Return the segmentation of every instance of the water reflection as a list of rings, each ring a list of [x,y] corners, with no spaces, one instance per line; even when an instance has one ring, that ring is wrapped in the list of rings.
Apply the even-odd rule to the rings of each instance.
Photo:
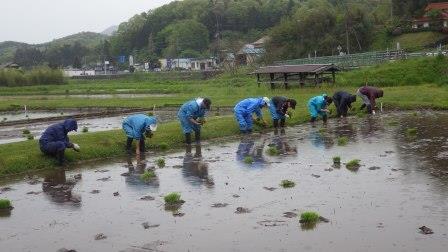
[[[192,151],[194,146],[190,145],[186,145],[185,155],[183,161],[182,172],[183,176],[191,185],[195,186],[199,186],[204,185],[208,188],[213,188],[214,184],[213,180],[208,173],[208,164],[203,160],[202,153],[202,146],[198,143],[195,147],[195,151],[194,155]]]
[[[256,144],[255,140],[252,136],[248,135],[246,136],[242,136],[241,140],[238,146],[237,155],[237,161],[244,163],[246,163],[244,161],[247,157],[251,157],[253,160],[251,167],[256,168],[262,168],[266,162],[263,156],[263,152],[266,140],[267,139],[263,139],[260,143]]]
[[[72,205],[76,207],[81,207],[81,196],[73,193],[73,189],[78,181],[74,179],[67,179],[65,170],[61,169],[57,169],[47,173],[44,177],[44,180],[42,184],[42,189],[44,193],[52,202],[60,204],[66,203],[70,203]]]
[[[419,117],[413,116],[408,116],[401,119],[400,125],[403,125],[398,130],[398,134],[394,134],[397,144],[398,154],[405,167],[417,169],[448,182],[448,168],[447,164],[448,158],[448,134],[446,127],[448,123],[448,116],[441,115],[436,117],[431,115],[424,115]],[[414,128],[418,131],[415,137],[408,137],[405,131],[409,128]]]
[[[376,137],[377,138],[381,138],[381,136],[385,131],[383,121],[380,117],[368,115],[365,119],[360,122],[360,129],[359,129],[361,136],[365,139]]]
[[[155,167],[147,167],[147,162],[145,153],[140,153],[142,154],[136,157],[136,163],[134,166],[133,160],[133,156],[128,154],[127,159],[127,166],[128,172],[122,175],[126,177],[125,180],[126,184],[131,187],[138,189],[149,187],[154,188],[158,188],[160,184],[159,185],[159,180],[157,176],[148,180],[142,179],[142,175],[147,171],[155,172]]]
[[[326,128],[325,130],[321,130],[319,131],[314,128],[310,129],[310,133],[308,137],[314,147],[324,150],[332,148],[334,145],[334,141],[332,137],[326,132]]]
[[[334,133],[336,136],[336,138],[341,137],[347,137],[349,140],[349,142],[356,142],[357,140],[357,132],[356,125],[354,125],[354,123],[349,121],[349,118],[344,117],[337,120],[335,125],[333,129]]]
[[[286,135],[285,129],[275,129],[274,134],[271,145],[270,143],[269,146],[272,147],[276,147],[277,150],[283,155],[290,155],[295,156],[297,153],[297,147],[296,147],[294,142],[293,141],[289,141],[289,139]]]

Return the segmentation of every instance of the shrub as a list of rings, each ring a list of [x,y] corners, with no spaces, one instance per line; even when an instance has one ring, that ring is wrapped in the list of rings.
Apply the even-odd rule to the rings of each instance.
[[[282,186],[284,188],[291,188],[295,186],[295,182],[288,180],[282,180],[280,184],[280,186]]]
[[[0,199],[0,209],[7,209],[11,208],[12,205],[10,200],[6,199]]]
[[[301,214],[300,218],[300,222],[303,223],[315,223],[319,221],[319,214],[315,212],[305,212]]]
[[[53,69],[46,67],[37,67],[29,71],[25,71],[13,69],[6,69],[0,70],[0,86],[18,86],[41,85],[47,85],[64,84],[64,78],[63,74],[61,70]]]
[[[160,158],[156,160],[156,163],[159,168],[161,168],[165,167],[165,159],[161,158]]]
[[[168,194],[164,196],[164,200],[166,204],[176,204],[182,202],[181,199],[181,195],[178,193],[175,192]]]

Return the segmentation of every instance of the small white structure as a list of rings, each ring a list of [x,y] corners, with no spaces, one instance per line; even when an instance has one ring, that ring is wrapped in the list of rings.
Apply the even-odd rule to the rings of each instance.
[[[209,58],[205,59],[192,59],[191,61],[191,65],[190,69],[192,70],[199,71],[206,71],[213,70],[217,68],[217,62],[215,58]]]
[[[167,71],[177,69],[183,70],[200,71],[205,71],[212,70],[216,68],[217,68],[217,62],[215,58],[198,59],[186,58],[179,58],[175,59],[160,59],[159,61],[161,66],[161,70],[163,71]]]
[[[95,74],[95,70],[91,70],[75,69],[65,69],[64,72],[64,76],[68,77],[81,76],[94,76]]]

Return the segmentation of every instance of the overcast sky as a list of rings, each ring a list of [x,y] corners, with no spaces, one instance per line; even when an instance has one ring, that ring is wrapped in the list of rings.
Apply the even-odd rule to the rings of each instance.
[[[46,42],[69,35],[83,31],[101,32],[113,25],[117,25],[135,15],[136,14],[159,7],[174,0],[0,0],[0,42],[8,40],[31,43],[39,43]]]

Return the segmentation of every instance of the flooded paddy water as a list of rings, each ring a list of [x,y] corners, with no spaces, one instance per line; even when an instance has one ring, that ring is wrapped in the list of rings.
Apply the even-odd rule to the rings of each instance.
[[[15,208],[8,214],[0,215],[0,246],[2,251],[56,251],[62,248],[80,251],[446,251],[448,244],[448,133],[446,129],[448,114],[437,112],[419,112],[417,116],[410,113],[388,114],[372,117],[332,120],[326,127],[305,125],[288,128],[282,131],[237,138],[224,143],[206,143],[164,156],[166,167],[156,169],[156,160],[161,157],[148,152],[142,160],[126,159],[104,164],[90,165],[65,172],[58,170],[34,177],[0,185],[0,198],[10,198]],[[305,211],[315,211],[330,221],[312,226],[302,226],[297,215]],[[171,192],[179,192],[185,203],[177,209],[165,208],[163,196]],[[146,182],[139,178],[146,169],[154,170],[157,177]],[[359,158],[361,165],[358,170],[347,170],[344,163]],[[286,179],[296,182],[295,187],[286,189],[279,186],[280,182]],[[280,151],[280,156],[269,156],[266,151],[274,145]],[[349,138],[346,146],[339,146],[337,139],[342,136]],[[419,229],[423,225],[435,232],[425,236]],[[333,156],[341,156],[341,166],[333,166]],[[250,155],[255,162],[247,165],[243,160]],[[408,128],[416,128],[410,135]]]
[[[29,130],[31,134],[38,139],[45,129],[52,124],[62,121],[71,116],[80,117],[78,120],[78,132],[72,133],[70,134],[82,134],[82,128],[87,127],[89,132],[107,131],[108,130],[121,129],[121,125],[124,117],[136,113],[147,113],[153,111],[136,111],[132,113],[119,111],[100,116],[100,115],[90,116],[88,113],[78,116],[79,111],[71,110],[73,111],[55,112],[48,112],[44,111],[40,112],[27,112],[28,116],[27,118],[24,112],[16,112],[4,113],[4,115],[9,115],[8,124],[4,125],[0,124],[0,144],[18,142],[27,140],[27,135],[22,134],[24,130]],[[156,114],[161,122],[165,122],[172,121],[177,119],[177,108],[166,108],[162,110],[158,109]],[[221,109],[219,114],[224,115],[231,113],[230,109]],[[27,122],[28,119],[37,119],[32,121]]]

